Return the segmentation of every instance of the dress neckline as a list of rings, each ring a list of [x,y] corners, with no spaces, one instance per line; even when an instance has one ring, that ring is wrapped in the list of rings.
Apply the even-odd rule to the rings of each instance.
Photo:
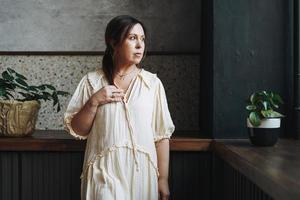
[[[139,69],[139,71],[135,76],[130,82],[128,87],[125,92],[124,97],[122,101],[126,104],[128,104],[129,101],[131,96],[132,91],[138,76],[140,75],[143,70],[143,68]],[[114,84],[118,89],[122,89],[121,88],[114,83]]]

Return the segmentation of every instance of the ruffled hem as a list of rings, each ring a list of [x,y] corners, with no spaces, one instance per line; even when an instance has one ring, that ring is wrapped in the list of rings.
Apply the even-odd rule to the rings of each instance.
[[[64,118],[64,130],[65,130],[76,139],[79,140],[85,140],[88,138],[88,134],[87,136],[83,136],[75,133],[75,132],[71,126],[71,121],[74,115],[69,115],[69,116]]]
[[[158,142],[163,139],[170,139],[175,129],[175,128],[174,124],[173,126],[171,126],[165,131],[163,131],[154,135],[154,142]]]
[[[83,167],[83,170],[81,174],[80,179],[84,178],[84,177],[87,172],[88,168],[94,164],[97,159],[99,159],[105,156],[108,156],[108,154],[114,151],[115,151],[120,148],[127,148],[133,150],[133,148],[130,144],[126,144],[118,145],[116,144],[104,150],[99,153],[95,154],[91,160]],[[158,178],[159,176],[159,172],[157,167],[151,157],[149,153],[145,150],[138,146],[136,146],[137,151],[143,153],[147,155],[149,161],[155,170],[157,175]]]
[[[154,142],[158,142],[163,139],[170,139],[171,135],[161,135],[163,136],[158,136],[154,137]]]

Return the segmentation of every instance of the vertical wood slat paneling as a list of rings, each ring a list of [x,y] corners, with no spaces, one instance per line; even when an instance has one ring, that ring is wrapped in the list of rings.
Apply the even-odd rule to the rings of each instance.
[[[83,152],[2,152],[0,156],[0,198],[4,200],[61,200],[73,200],[80,199],[80,175],[82,166],[83,156]],[[227,200],[272,200],[272,198],[265,193],[257,186],[223,160],[214,155],[212,157],[210,152],[171,152],[170,159],[170,184],[171,200],[187,199],[191,200],[200,198],[204,200],[209,199],[218,200],[222,199]]]
[[[3,200],[19,200],[19,168],[18,153],[10,152],[0,153],[0,199]]]
[[[214,183],[213,184],[216,190],[217,189],[223,186],[225,190],[218,190],[224,194],[219,194],[219,196],[214,196],[213,200],[219,200],[222,195],[224,200],[274,200],[270,196],[260,189],[258,186],[253,183],[246,177],[227,163],[214,154],[213,163],[213,168],[214,172],[218,173],[218,178],[213,179]],[[221,175],[220,171],[224,174]],[[219,180],[219,183],[215,182]]]
[[[223,173],[224,163],[218,156],[217,157],[213,151],[212,156],[212,164],[211,169],[212,167],[211,180],[211,199],[214,200],[220,200],[224,198],[224,196],[229,196],[227,193],[228,189],[227,188],[228,185],[223,184],[227,174],[225,174]]]
[[[80,152],[2,152],[0,158],[0,170],[1,174],[0,194],[1,200],[54,200],[73,200],[80,199],[80,176],[84,154]],[[211,156],[209,152],[172,152],[170,156],[170,185],[171,199],[177,200],[184,199],[199,199],[200,194],[203,200],[210,199],[210,180]]]
[[[210,182],[211,170],[211,156],[210,152],[171,152],[170,159],[170,179],[169,177],[170,185],[170,192],[171,194],[170,199],[173,200],[183,200],[181,199],[197,200],[201,197],[202,200],[206,200],[210,199],[210,192],[211,186]]]
[[[171,181],[170,186],[170,198],[173,200],[180,199],[184,199],[183,189],[184,181],[184,169],[183,165],[184,161],[184,152],[175,152],[170,154],[170,162],[169,164],[170,168],[169,168],[171,175],[169,181]]]
[[[80,175],[82,166],[83,158],[83,153],[54,152],[31,152],[29,153],[22,153],[21,161],[23,166],[22,169],[22,200],[41,200],[39,199],[48,200],[73,200],[80,199]]]

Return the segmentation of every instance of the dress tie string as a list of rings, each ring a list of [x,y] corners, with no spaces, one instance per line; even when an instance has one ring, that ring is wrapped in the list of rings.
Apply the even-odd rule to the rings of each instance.
[[[126,117],[129,127],[130,138],[133,148],[133,154],[136,167],[136,170],[139,171],[139,164],[137,158],[137,151],[136,144],[133,133],[133,129],[131,124],[129,114],[128,105],[124,100],[125,109]]]

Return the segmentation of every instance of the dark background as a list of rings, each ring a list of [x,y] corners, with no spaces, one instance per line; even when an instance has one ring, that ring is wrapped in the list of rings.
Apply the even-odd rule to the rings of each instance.
[[[247,138],[245,101],[252,92],[260,90],[272,90],[279,93],[283,98],[286,104],[282,107],[282,111],[288,116],[283,119],[281,137],[289,137],[293,136],[290,119],[292,106],[293,85],[292,42],[292,20],[293,11],[291,5],[292,1],[276,0],[254,0],[236,1],[232,0],[226,1],[221,0],[209,1],[202,1],[203,14],[202,29],[202,46],[201,57],[203,62],[201,66],[201,127],[204,132],[212,133],[213,138]]]

